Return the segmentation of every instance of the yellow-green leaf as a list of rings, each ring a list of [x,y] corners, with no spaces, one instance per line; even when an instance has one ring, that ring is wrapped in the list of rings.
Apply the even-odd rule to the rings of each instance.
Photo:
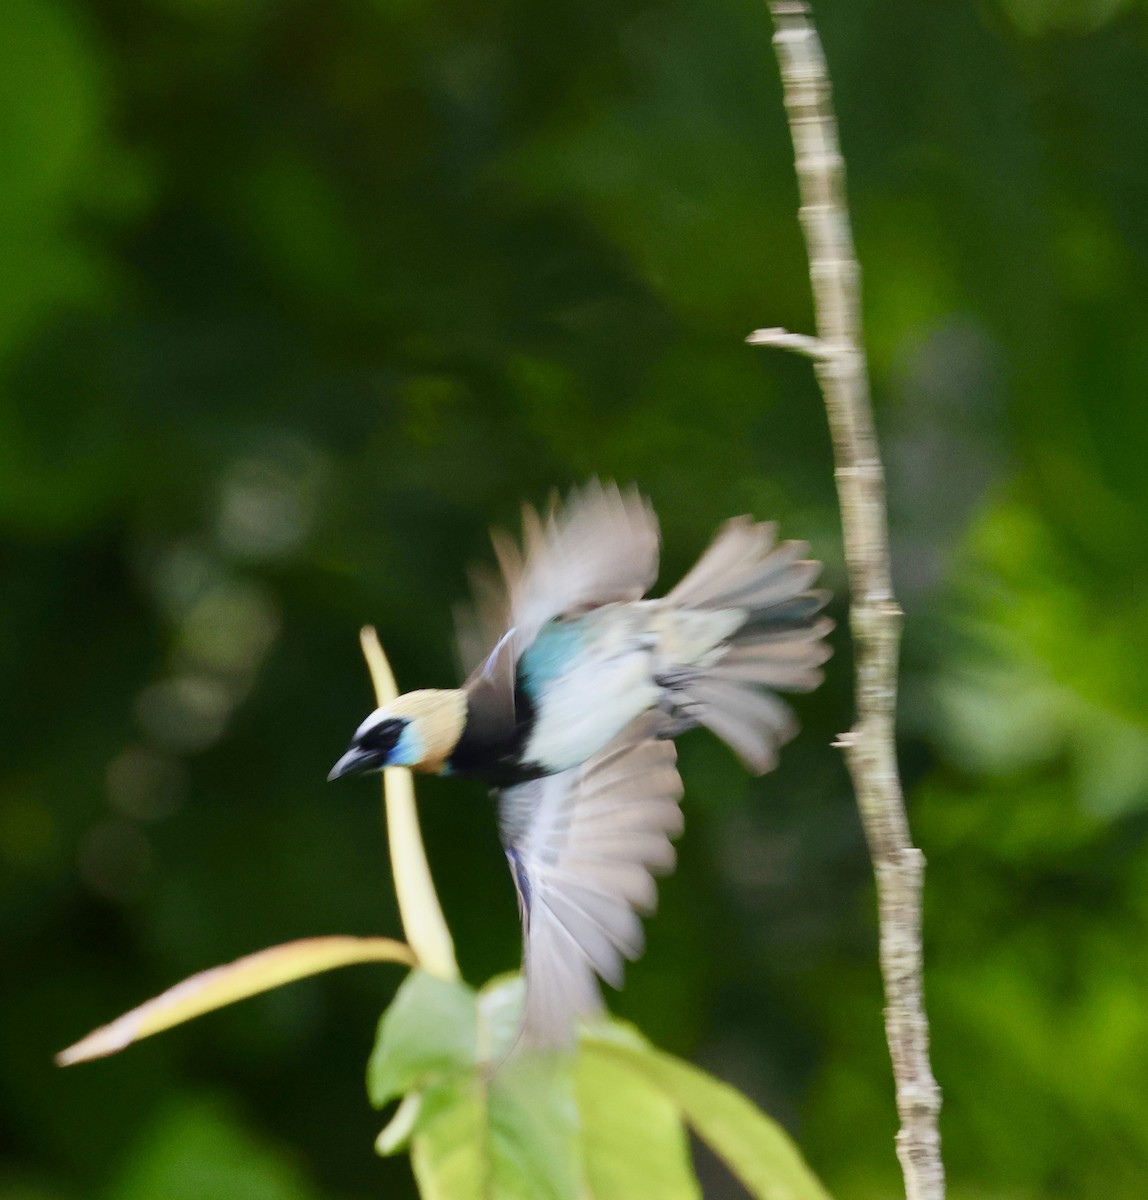
[[[135,1042],[213,1010],[302,978],[345,965],[376,961],[396,962],[413,966],[413,956],[408,946],[392,939],[333,936],[306,939],[273,947],[194,975],[97,1030],[55,1056],[57,1064],[63,1066],[116,1053]]]
[[[628,1064],[594,1052],[587,1043],[577,1061],[576,1078],[584,1171],[593,1200],[699,1200],[701,1192],[693,1171],[684,1124],[677,1103]]]
[[[645,1078],[675,1103],[694,1130],[716,1153],[757,1200],[830,1200],[828,1195],[784,1130],[738,1091],[693,1066],[657,1050],[631,1034],[620,1036],[610,1031],[583,1037],[581,1051],[593,1061],[602,1061],[626,1068]]]

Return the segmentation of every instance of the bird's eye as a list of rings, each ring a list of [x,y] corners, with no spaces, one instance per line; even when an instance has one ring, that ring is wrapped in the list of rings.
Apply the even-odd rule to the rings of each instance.
[[[360,748],[384,755],[390,752],[396,745],[407,723],[403,718],[389,718],[378,722],[362,732],[358,740]]]

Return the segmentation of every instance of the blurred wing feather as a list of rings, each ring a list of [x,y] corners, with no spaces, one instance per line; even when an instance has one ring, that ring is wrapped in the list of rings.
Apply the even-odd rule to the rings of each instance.
[[[514,664],[547,621],[613,602],[639,600],[653,584],[658,572],[659,530],[656,517],[648,502],[633,488],[623,492],[614,484],[595,480],[572,492],[563,508],[553,505],[544,521],[531,507],[524,507],[522,548],[506,532],[495,530],[491,535],[502,579],[490,573],[475,575],[473,613],[459,620],[459,645],[464,664],[470,669],[495,670],[489,658],[496,646],[495,658],[507,655]],[[503,643],[503,635],[513,629],[512,639]]]
[[[651,913],[657,901],[653,873],[672,870],[675,859],[670,839],[682,831],[681,788],[673,742],[654,739],[652,718],[642,717],[601,752],[577,768],[505,790],[500,803],[502,834],[517,886],[524,929],[524,966],[528,983],[523,1036],[534,1045],[560,1045],[570,1041],[576,1019],[601,1009],[596,975],[620,987],[625,960],[639,957],[645,943],[639,913]]]

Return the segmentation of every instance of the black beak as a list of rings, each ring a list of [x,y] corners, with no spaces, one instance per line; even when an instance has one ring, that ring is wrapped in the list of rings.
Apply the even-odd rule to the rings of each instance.
[[[357,730],[347,751],[335,764],[328,776],[329,782],[349,775],[361,774],[381,769],[386,766],[407,724],[406,719],[389,717],[379,720],[369,719]]]
[[[333,781],[346,776],[360,774],[381,768],[386,757],[374,751],[353,745],[335,764],[328,775],[328,781]]]

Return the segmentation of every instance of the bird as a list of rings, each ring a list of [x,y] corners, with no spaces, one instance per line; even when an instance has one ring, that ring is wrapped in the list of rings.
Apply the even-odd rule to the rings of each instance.
[[[458,618],[461,656],[474,665],[461,688],[415,690],[375,710],[360,724],[329,780],[401,766],[421,772],[482,780],[498,801],[499,830],[518,897],[526,988],[521,1034],[527,1045],[558,1047],[571,1045],[579,1021],[592,1018],[603,1008],[598,978],[620,988],[626,963],[645,949],[641,918],[656,907],[655,875],[672,871],[683,818],[674,738],[700,725],[726,743],[754,775],[774,768],[780,747],[797,734],[796,717],[775,692],[809,692],[821,682],[833,621],[822,613],[830,593],[812,587],[821,569],[802,541],[778,541],[776,525],[743,516],[725,521],[693,568],[663,598],[646,598],[659,571],[660,529],[653,507],[638,490],[594,479],[540,513],[524,505],[522,544],[498,529],[491,533],[499,571],[481,570],[473,574],[474,602]]]

